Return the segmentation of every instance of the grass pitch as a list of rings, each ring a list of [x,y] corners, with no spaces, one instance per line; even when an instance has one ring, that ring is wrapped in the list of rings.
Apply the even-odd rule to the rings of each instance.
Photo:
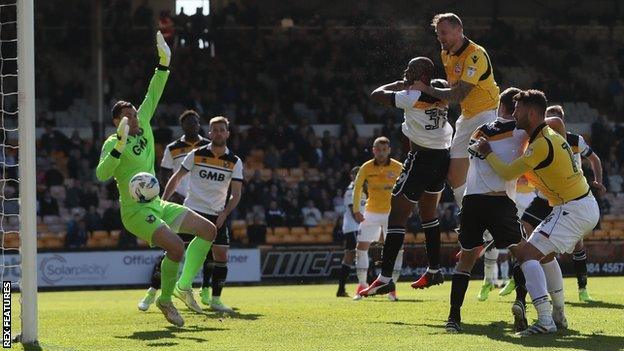
[[[195,314],[182,307],[182,303],[174,299],[186,321],[185,328],[176,328],[168,324],[158,309],[152,306],[148,312],[139,312],[136,306],[143,294],[143,290],[54,292],[39,293],[39,338],[42,350],[341,350],[525,350],[529,349],[554,350],[624,350],[624,331],[622,324],[624,317],[624,277],[591,278],[589,282],[590,292],[601,301],[593,304],[578,303],[575,279],[565,279],[569,330],[552,335],[521,338],[513,336],[510,309],[513,294],[504,298],[497,296],[498,290],[492,292],[487,302],[477,302],[476,295],[481,281],[471,281],[462,313],[464,333],[454,335],[445,334],[443,326],[448,312],[450,282],[422,291],[415,291],[406,283],[399,284],[398,292],[401,300],[395,303],[387,301],[385,297],[375,297],[357,301],[335,297],[336,285],[229,287],[225,289],[223,299],[226,304],[237,308],[237,315],[227,316],[208,312],[204,315]],[[15,334],[19,328],[18,296],[14,295],[13,325]],[[536,317],[535,309],[528,305],[529,322]],[[356,286],[352,284],[348,287],[351,292]],[[18,343],[14,348],[23,349]]]

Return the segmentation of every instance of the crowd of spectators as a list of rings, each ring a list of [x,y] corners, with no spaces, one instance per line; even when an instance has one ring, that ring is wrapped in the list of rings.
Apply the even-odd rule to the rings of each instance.
[[[177,137],[171,129],[182,109],[193,108],[206,118],[215,115],[226,115],[233,123],[229,147],[244,159],[260,148],[263,152],[262,167],[268,169],[304,169],[303,179],[297,183],[288,182],[275,171],[268,180],[262,178],[259,170],[248,177],[240,207],[232,214],[232,219],[246,219],[250,238],[263,226],[314,226],[325,220],[336,220],[344,210],[342,198],[350,168],[370,158],[371,139],[358,136],[355,124],[378,123],[384,125],[371,136],[385,135],[393,141],[393,157],[401,161],[405,150],[397,123],[401,120],[400,112],[375,106],[367,96],[373,86],[401,78],[403,67],[413,52],[439,60],[439,45],[432,33],[412,41],[402,38],[400,27],[376,29],[378,19],[366,20],[356,14],[351,19],[331,20],[308,14],[258,16],[258,9],[253,1],[234,2],[210,18],[189,9],[177,16],[163,11],[157,18],[145,0],[133,11],[129,0],[114,0],[103,5],[103,41],[105,65],[105,102],[110,103],[122,98],[138,103],[142,98],[155,61],[152,29],[160,27],[173,49],[172,72],[154,122],[156,142],[162,146]],[[38,216],[60,216],[67,219],[68,247],[85,245],[85,231],[121,229],[116,187],[112,183],[99,184],[94,177],[101,142],[95,129],[93,139],[83,140],[76,132],[69,136],[55,128],[58,123],[49,113],[67,110],[76,100],[88,97],[92,59],[86,47],[90,45],[89,18],[79,15],[89,9],[88,2],[78,1],[61,16],[44,16],[53,6],[44,2],[38,7],[36,34],[39,42],[37,58],[37,97],[44,102],[37,125],[46,130],[38,142],[37,164]],[[512,27],[494,19],[497,30],[481,32],[474,39],[488,48],[494,66],[532,65],[537,73],[530,86],[544,89],[552,100],[588,100],[606,102],[613,112],[623,116],[622,62],[609,65],[608,93],[588,91],[569,69],[583,65],[582,54],[609,55],[623,54],[622,49],[612,48],[607,52],[601,43],[584,42],[569,46],[555,33],[516,33]],[[621,193],[624,180],[624,129],[602,119],[592,125],[591,145],[603,160],[605,182],[610,192]],[[561,50],[563,63],[555,67],[538,59],[539,55],[522,56],[522,63],[515,52],[531,45]],[[445,231],[456,227],[457,207],[445,205],[440,207],[440,219]],[[311,124],[341,124],[339,136],[315,133]],[[15,164],[15,154],[3,153],[5,164]],[[408,224],[416,231],[421,224],[416,216]],[[504,88],[507,77],[497,72],[497,80]],[[16,187],[8,185],[3,192],[16,195]],[[306,28],[292,29],[292,23],[305,24]],[[72,41],[68,43],[63,34],[71,32]],[[453,201],[447,190],[444,200]],[[238,129],[239,125],[250,125],[248,129]],[[73,66],[71,71],[59,68]],[[8,166],[6,172],[16,172]]]

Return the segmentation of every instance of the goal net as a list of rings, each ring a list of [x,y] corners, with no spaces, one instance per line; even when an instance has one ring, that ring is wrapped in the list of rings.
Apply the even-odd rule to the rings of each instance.
[[[35,131],[34,97],[34,45],[33,0],[0,0],[0,173],[0,227],[2,258],[0,262],[0,271],[3,293],[3,346],[6,347],[12,336],[24,343],[35,343],[37,338],[36,228]],[[12,300],[7,298],[7,290],[17,292]],[[7,327],[7,309],[14,316]],[[19,310],[19,318],[14,317]]]

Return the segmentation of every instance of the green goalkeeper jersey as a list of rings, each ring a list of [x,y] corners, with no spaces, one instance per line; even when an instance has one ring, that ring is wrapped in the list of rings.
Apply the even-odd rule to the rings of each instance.
[[[120,196],[120,208],[127,208],[140,205],[132,198],[129,192],[129,182],[134,175],[140,172],[147,172],[154,175],[155,157],[155,150],[153,133],[150,123],[165,86],[170,71],[159,68],[155,72],[150,82],[147,93],[137,112],[140,130],[137,135],[128,136],[126,147],[118,159],[111,153],[117,141],[116,133],[108,137],[103,145],[99,163],[96,170],[97,179],[104,182],[113,176],[116,181]]]

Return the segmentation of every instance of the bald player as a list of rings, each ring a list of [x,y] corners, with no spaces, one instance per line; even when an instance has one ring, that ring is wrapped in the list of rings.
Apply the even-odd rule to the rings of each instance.
[[[463,197],[466,187],[466,178],[469,165],[469,154],[467,150],[472,133],[480,126],[495,121],[497,117],[497,109],[499,101],[499,88],[494,78],[494,70],[489,56],[484,48],[467,38],[464,34],[464,29],[462,21],[455,13],[444,13],[435,15],[431,24],[441,45],[441,58],[450,87],[441,88],[428,85],[422,82],[416,82],[414,88],[436,98],[452,103],[458,103],[461,107],[461,114],[455,125],[455,131],[450,149],[450,163],[448,175],[449,185],[453,188],[457,204],[461,207]]]
[[[415,82],[442,87],[447,87],[447,82],[443,80],[431,80],[434,69],[433,61],[425,57],[418,57],[411,60],[404,72],[403,80],[379,87],[370,95],[373,100],[383,105],[399,108],[404,111],[404,121],[402,125],[402,132],[410,140],[410,150],[403,164],[401,173],[392,190],[391,208],[388,220],[388,232],[384,242],[381,274],[368,288],[361,292],[362,296],[388,293],[395,290],[395,279],[393,279],[393,269],[396,270],[397,256],[402,258],[402,247],[405,235],[405,226],[416,202],[418,202],[422,224],[426,238],[426,249],[429,262],[428,277],[423,283],[422,278],[412,284],[412,288],[423,288],[444,282],[440,270],[440,232],[436,209],[445,184],[449,160],[449,149],[451,145],[452,128],[447,121],[448,106],[446,102],[415,89]]]

